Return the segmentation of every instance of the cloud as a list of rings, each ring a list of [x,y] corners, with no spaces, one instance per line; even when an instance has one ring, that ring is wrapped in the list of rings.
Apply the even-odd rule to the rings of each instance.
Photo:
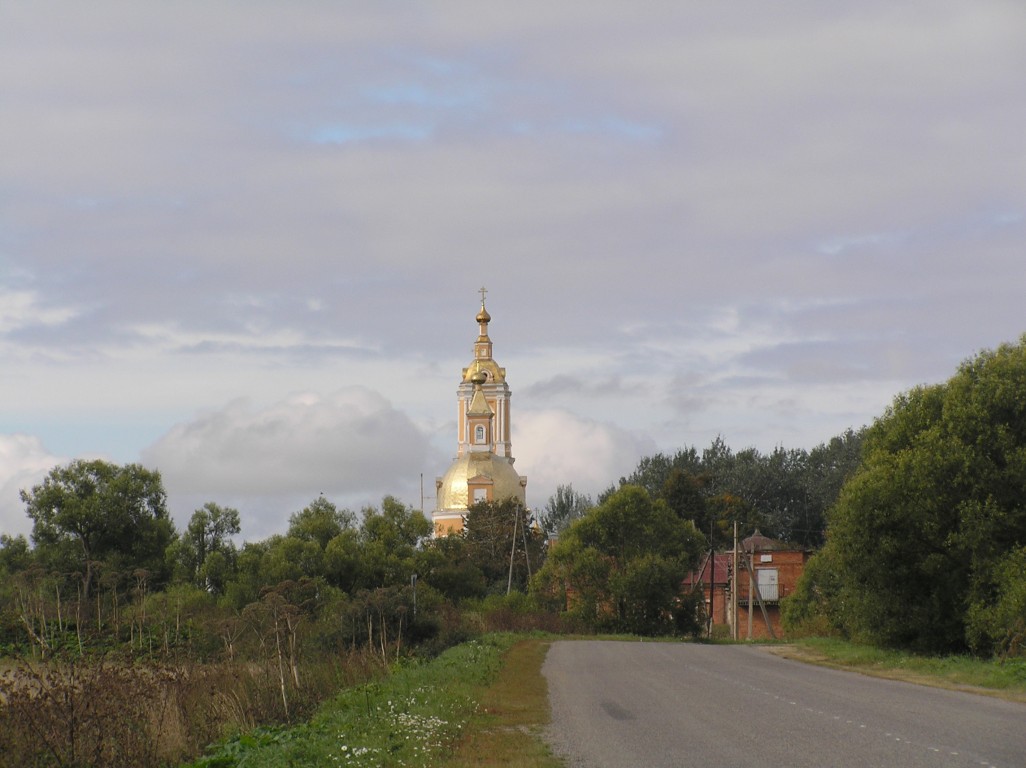
[[[211,500],[229,499],[245,505],[262,498],[311,500],[321,493],[346,505],[351,499],[378,500],[384,495],[410,492],[427,459],[427,439],[411,420],[379,394],[363,388],[349,388],[324,397],[313,393],[299,394],[260,408],[242,399],[178,425],[142,452],[143,463],[160,470],[170,497]],[[258,530],[284,529],[283,519],[294,509],[264,507],[254,513],[249,509],[239,510],[256,515],[278,514],[277,524],[267,519],[255,521]],[[180,521],[189,510],[178,508],[176,514]]]
[[[76,316],[77,311],[66,307],[45,307],[37,292],[25,290],[13,291],[5,290],[0,285],[0,334],[7,334],[25,328],[35,326],[59,326]]]
[[[47,451],[39,438],[24,434],[0,434],[0,533],[11,535],[31,534],[32,524],[18,495],[21,490],[29,490],[41,481],[53,467],[65,463],[65,459],[55,456]]]
[[[654,444],[646,437],[634,434],[614,424],[587,419],[567,411],[551,410],[519,411],[514,422],[513,448],[514,456],[518,456],[517,469],[528,477],[528,505],[535,509],[541,509],[559,485],[572,485],[577,492],[595,496],[632,471],[641,457],[656,452]]]
[[[577,398],[584,397],[611,397],[624,396],[631,391],[619,375],[595,378],[561,373],[547,379],[534,382],[523,390],[523,396],[537,400],[548,400],[559,397]]]
[[[556,429],[529,446],[548,458],[563,429],[578,436],[575,449],[595,452],[612,429],[615,449],[635,454],[649,437],[666,451],[719,434],[763,447],[829,437],[842,427],[868,422],[901,388],[947,376],[974,350],[1017,338],[1023,329],[1026,157],[1020,80],[1026,68],[1026,6],[1001,0],[904,6],[874,0],[851,7],[806,3],[782,9],[755,2],[706,4],[543,2],[531,0],[469,15],[459,4],[264,4],[257,14],[244,2],[153,4],[0,3],[0,91],[5,94],[0,163],[0,422],[69,455],[100,451],[127,462],[160,434],[145,456],[161,459],[175,507],[229,493],[269,530],[282,528],[282,516],[333,484],[351,500],[416,490],[416,475],[444,471],[446,461],[415,461],[425,433],[452,419],[452,391],[475,336],[476,288],[486,284],[497,356],[508,369],[518,414]],[[287,396],[298,389],[328,390],[371,386],[395,405],[367,404],[368,420],[407,435],[389,446],[353,436],[356,419],[331,395],[304,407]],[[589,491],[606,487],[634,464],[608,457],[609,470]],[[535,504],[548,496],[544,461],[528,486]],[[379,470],[352,449],[361,441],[393,469]],[[312,434],[329,460],[305,447],[295,431]]]

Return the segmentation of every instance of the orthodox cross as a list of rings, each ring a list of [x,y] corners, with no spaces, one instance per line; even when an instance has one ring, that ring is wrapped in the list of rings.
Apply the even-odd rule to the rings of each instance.
[[[485,302],[485,295],[487,292],[486,288],[483,287],[478,290],[481,294],[482,306],[484,306]]]

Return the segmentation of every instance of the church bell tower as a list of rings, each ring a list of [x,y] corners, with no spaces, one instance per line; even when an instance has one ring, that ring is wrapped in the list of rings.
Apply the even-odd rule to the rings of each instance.
[[[448,535],[462,530],[464,516],[469,506],[478,501],[497,501],[512,496],[525,503],[527,479],[514,471],[511,444],[510,404],[511,394],[506,379],[506,370],[495,362],[488,328],[491,318],[485,306],[486,289],[482,288],[480,309],[475,319],[478,325],[478,335],[473,348],[474,358],[463,371],[457,390],[457,453],[453,463],[445,475],[436,479],[436,508],[432,514],[436,535]]]

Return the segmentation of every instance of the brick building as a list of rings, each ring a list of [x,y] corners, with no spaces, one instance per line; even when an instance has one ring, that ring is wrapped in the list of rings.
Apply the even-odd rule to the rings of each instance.
[[[785,543],[771,539],[757,532],[740,542],[736,580],[734,572],[734,553],[730,551],[715,553],[712,558],[707,555],[700,568],[688,575],[684,585],[686,589],[703,589],[707,615],[711,617],[713,627],[724,626],[731,628],[730,637],[756,639],[782,636],[780,610],[780,601],[793,592],[810,554]],[[732,593],[736,589],[736,610]]]

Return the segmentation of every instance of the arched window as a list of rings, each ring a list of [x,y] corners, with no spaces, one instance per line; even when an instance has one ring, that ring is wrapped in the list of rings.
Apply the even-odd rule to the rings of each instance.
[[[475,429],[475,442],[479,444],[485,442],[485,429],[483,425],[477,425]]]

